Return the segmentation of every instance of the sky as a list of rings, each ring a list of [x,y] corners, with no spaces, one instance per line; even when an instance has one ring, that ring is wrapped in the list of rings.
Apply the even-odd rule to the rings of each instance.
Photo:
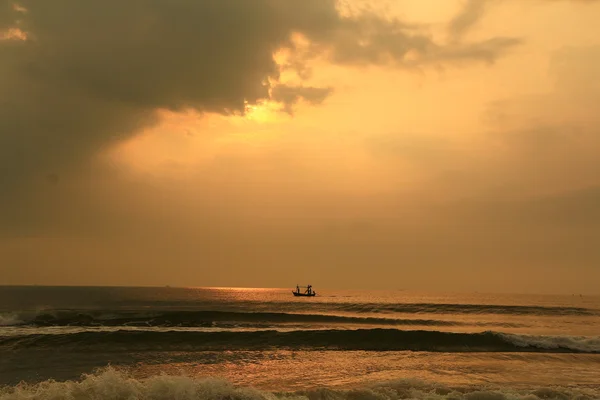
[[[315,288],[600,294],[600,0],[151,0],[82,2],[78,0],[0,0],[0,284],[270,287],[291,287],[309,281]]]

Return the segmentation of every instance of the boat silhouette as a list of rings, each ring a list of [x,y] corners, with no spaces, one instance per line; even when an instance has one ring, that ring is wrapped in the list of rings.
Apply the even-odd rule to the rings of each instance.
[[[306,288],[307,289],[303,292],[300,291],[301,286],[296,285],[296,290],[292,292],[295,297],[312,297],[316,296],[316,292],[312,290],[312,286],[310,285],[306,286],[302,286],[302,288]]]

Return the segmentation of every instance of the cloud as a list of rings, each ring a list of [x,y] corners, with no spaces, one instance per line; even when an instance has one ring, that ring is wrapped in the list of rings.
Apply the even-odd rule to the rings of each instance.
[[[274,60],[273,53],[282,47],[299,52],[291,37],[298,32],[310,40],[312,52],[305,57],[323,57],[340,64],[374,64],[415,65],[462,61],[492,61],[518,42],[511,39],[494,39],[480,43],[455,43],[450,46],[434,42],[426,33],[417,31],[401,22],[370,13],[344,16],[339,13],[333,0],[310,0],[198,1],[186,0],[138,2],[104,1],[100,2],[24,0],[18,2],[19,12],[12,1],[0,0],[0,27],[17,27],[28,35],[25,41],[0,40],[0,90],[3,94],[0,110],[0,193],[4,195],[50,174],[62,174],[80,169],[100,151],[158,122],[157,109],[180,111],[188,109],[225,114],[244,113],[245,105],[268,99],[270,89],[288,112],[301,97],[317,105],[332,90],[319,88],[277,86],[281,68]],[[406,55],[419,54],[417,59],[406,60]]]
[[[493,133],[507,141],[507,145],[518,144],[514,148],[538,150],[544,146],[553,144],[558,148],[568,143],[573,144],[580,140],[587,141],[589,146],[595,140],[600,138],[598,127],[600,119],[596,110],[596,106],[600,100],[600,45],[589,47],[565,47],[553,53],[550,62],[550,73],[555,83],[553,91],[549,93],[520,96],[491,103],[488,112],[488,117],[496,128]]]
[[[278,85],[273,90],[271,97],[273,100],[284,104],[284,111],[292,115],[292,108],[298,101],[302,99],[313,105],[317,105],[321,103],[332,93],[333,89],[331,88],[322,88],[298,86]]]
[[[455,16],[450,22],[449,26],[449,30],[452,36],[456,38],[461,36],[478,22],[483,16],[491,0],[467,0],[464,5],[460,13]]]
[[[400,158],[408,151],[413,158],[417,155],[436,178],[430,184],[446,197],[461,196],[467,198],[509,198],[514,200],[534,196],[551,196],[558,193],[580,190],[600,185],[600,163],[597,156],[600,151],[600,116],[597,111],[600,95],[600,46],[585,47],[566,47],[553,52],[550,61],[549,75],[554,79],[553,89],[547,92],[527,94],[500,99],[488,104],[482,117],[484,128],[479,133],[448,143],[440,139],[431,138],[426,146],[421,145],[414,151],[410,136],[397,135],[398,145],[385,147],[389,152]]]
[[[484,125],[471,133],[437,133],[395,131],[366,137],[365,146],[372,156],[389,170],[389,183],[400,191],[404,182],[396,183],[393,178],[409,174],[421,178],[415,185],[415,193],[425,199],[454,203],[468,211],[474,202],[491,217],[505,205],[495,202],[532,202],[523,209],[534,210],[535,198],[548,204],[565,196],[580,197],[600,186],[600,116],[597,112],[600,96],[600,46],[562,48],[552,54],[550,60],[549,76],[555,81],[550,91],[509,97],[489,103],[481,120]],[[525,219],[514,214],[506,220],[514,224]],[[559,209],[564,217],[578,207],[565,207]],[[527,223],[528,229],[534,230],[537,222]],[[453,214],[455,211],[440,211],[438,215]],[[569,218],[561,217],[562,224]],[[449,126],[451,132],[456,128]]]
[[[595,83],[600,79],[600,46],[590,47],[569,47],[558,50],[552,56],[550,72],[555,78],[555,89],[548,93],[514,97],[492,104],[489,112],[494,118],[490,120],[490,128],[482,138],[485,144],[478,149],[484,156],[455,175],[441,176],[437,182],[443,190],[463,192],[463,197],[454,199],[432,212],[444,221],[441,226],[449,230],[460,228],[464,240],[479,251],[489,245],[488,251],[499,259],[503,258],[526,264],[529,270],[536,265],[547,274],[569,276],[576,280],[575,275],[597,276],[600,256],[595,239],[600,233],[600,162],[597,155],[600,151],[600,117],[597,112],[600,89]],[[584,282],[580,285],[593,292],[593,287]]]
[[[451,37],[455,40],[459,39],[480,22],[485,15],[487,10],[495,3],[500,3],[500,0],[464,0],[463,5],[459,13],[452,19],[448,25],[448,30]],[[542,3],[557,2],[562,2],[569,1],[575,3],[591,3],[599,1],[597,0],[538,0]],[[523,0],[516,0],[520,2]]]

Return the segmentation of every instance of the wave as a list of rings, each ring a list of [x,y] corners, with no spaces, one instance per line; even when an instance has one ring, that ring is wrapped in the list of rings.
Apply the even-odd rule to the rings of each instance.
[[[24,321],[21,319],[17,313],[0,313],[0,327],[5,326],[16,326],[24,324]]]
[[[569,349],[586,353],[600,353],[600,337],[572,336],[554,336],[532,335],[520,335],[504,333],[496,333],[501,337],[517,346],[525,347],[534,346],[549,350],[556,349]]]
[[[337,309],[343,311],[359,313],[394,313],[417,314],[488,314],[511,315],[565,316],[569,315],[584,316],[596,316],[600,315],[600,310],[577,307],[566,307],[507,305],[465,304],[414,303],[393,304],[379,303],[359,303],[343,304],[339,304],[331,305]]]
[[[309,310],[323,312],[344,312],[361,314],[366,313],[393,313],[416,314],[476,314],[558,316],[600,316],[600,310],[592,308],[559,306],[513,305],[491,304],[432,303],[406,303],[322,302],[318,301],[302,302],[286,301],[282,302],[238,301],[219,304],[227,311],[271,311],[275,309],[279,311],[292,312],[300,310],[304,311]],[[112,305],[121,308],[143,308],[148,307],[154,309],[188,309],[199,310],[212,309],[216,306],[214,302],[196,301],[133,301],[119,302]]]
[[[408,379],[391,382],[367,385],[361,388],[346,389],[312,388],[296,391],[286,391],[285,387],[269,392],[248,387],[240,387],[222,379],[167,375],[157,375],[145,378],[137,378],[123,370],[108,367],[93,374],[83,375],[80,380],[59,382],[50,380],[34,384],[22,384],[0,388],[0,400],[49,400],[58,398],[86,400],[107,399],[169,400],[176,398],[180,400],[226,399],[233,400],[387,400],[409,399],[502,400],[568,399],[572,398],[587,399],[600,398],[600,388],[549,387],[525,388],[513,388],[475,385],[453,387],[441,384]]]
[[[304,324],[308,323],[373,325],[396,326],[465,326],[469,325],[488,326],[519,327],[519,324],[505,323],[466,323],[457,321],[425,319],[402,319],[342,316],[336,315],[261,312],[207,311],[174,311],[152,312],[124,311],[91,311],[61,310],[47,311],[39,313],[28,312],[5,314],[0,314],[0,326],[26,326],[35,327],[70,326],[89,327],[93,326],[116,327],[225,327],[240,326],[239,323],[247,323],[243,327],[264,327],[268,324]]]
[[[20,335],[0,337],[0,350],[13,351],[24,349],[62,348],[67,350],[108,352],[113,351],[202,351],[289,349],[392,351],[465,352],[535,352],[558,353],[581,353],[600,354],[600,337],[550,336],[536,336],[509,334],[489,331],[478,333],[460,333],[417,330],[409,331],[393,329],[359,329],[355,330],[299,330],[287,332],[280,332],[272,330],[237,332],[232,331],[210,332],[188,331],[153,331],[123,330],[108,332],[81,332],[66,334],[42,334]]]

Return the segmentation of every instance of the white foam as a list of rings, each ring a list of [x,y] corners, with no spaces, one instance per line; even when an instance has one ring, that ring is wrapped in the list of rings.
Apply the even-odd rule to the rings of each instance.
[[[285,387],[278,392],[268,392],[246,387],[237,387],[227,381],[216,379],[196,379],[191,377],[162,375],[141,379],[137,379],[122,371],[110,367],[93,374],[85,375],[78,381],[55,382],[51,380],[32,385],[22,383],[16,386],[0,388],[0,400],[172,400],[392,400],[405,399],[504,400],[521,399],[526,400],[545,399],[600,398],[600,389],[582,388],[535,388],[528,390],[498,389],[475,387],[448,388],[442,385],[425,383],[413,380],[405,380],[392,383],[381,384],[359,389],[345,390],[321,389],[292,392],[285,392]]]

